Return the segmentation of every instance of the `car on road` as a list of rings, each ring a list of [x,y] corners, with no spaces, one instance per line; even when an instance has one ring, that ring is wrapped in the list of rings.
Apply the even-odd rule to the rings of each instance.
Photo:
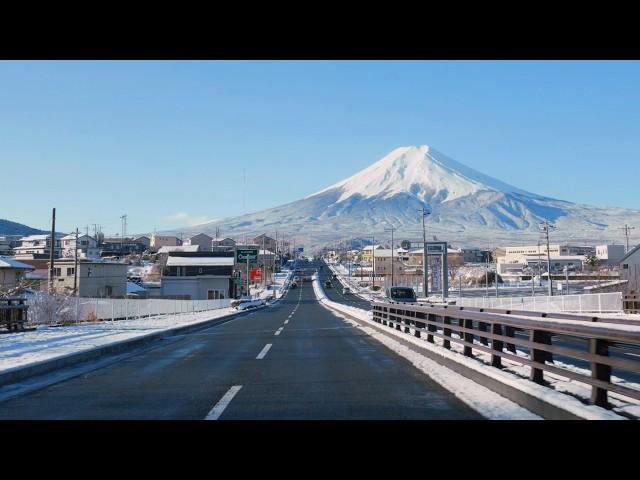
[[[294,289],[292,288],[297,288],[298,286],[297,282],[295,281],[294,280],[291,284],[291,288]]]
[[[396,302],[413,303],[417,303],[416,295],[414,289],[410,287],[390,287],[385,290],[385,297],[389,300]]]
[[[329,280],[325,281],[324,286],[327,288],[332,288],[332,284],[331,281],[327,281]]]
[[[351,294],[351,289],[348,287],[344,287],[342,292],[344,295]]]

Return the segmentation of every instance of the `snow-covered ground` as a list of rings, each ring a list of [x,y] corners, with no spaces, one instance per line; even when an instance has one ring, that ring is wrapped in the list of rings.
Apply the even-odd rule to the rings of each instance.
[[[173,315],[166,315],[134,320],[108,321],[61,327],[40,327],[34,331],[0,335],[0,372],[59,357],[78,352],[92,349],[116,342],[135,338],[178,327],[195,324],[237,313],[235,308],[225,308],[211,311]]]

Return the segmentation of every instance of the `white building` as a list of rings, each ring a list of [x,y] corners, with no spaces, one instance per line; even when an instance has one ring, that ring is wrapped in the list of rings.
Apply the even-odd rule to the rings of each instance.
[[[640,293],[640,244],[627,253],[620,261],[620,267],[621,279],[628,280],[628,283],[625,290],[628,293],[634,292],[635,293]]]
[[[78,258],[82,258],[84,259],[89,258],[91,259],[100,258],[100,250],[97,246],[97,241],[92,237],[88,235],[78,235],[77,244],[76,243],[76,234],[71,234],[66,236],[62,237],[61,241],[62,253],[62,258],[75,258],[76,251],[77,249]]]
[[[50,254],[51,240],[51,234],[29,235],[20,239],[20,245],[14,249],[14,251],[16,258],[24,257],[27,258],[48,258]],[[59,258],[62,250],[61,243],[61,238],[65,236],[64,234],[56,234],[56,238],[54,244],[54,257]]]
[[[503,247],[504,255],[498,257],[498,263],[524,263],[525,258],[528,256],[538,255],[547,257],[547,246],[545,242],[538,245],[513,246]],[[587,255],[592,253],[595,254],[595,247],[591,246],[583,246],[555,244],[549,244],[549,253],[551,257]]]
[[[602,245],[596,246],[596,257],[603,262],[608,265],[617,264],[625,255],[625,245],[610,244],[612,245]]]
[[[235,261],[235,256],[213,256],[217,254],[210,252],[175,252],[168,255],[166,266],[162,275],[162,288],[161,292],[163,297],[196,300],[219,299],[232,298],[234,294],[233,270]]]

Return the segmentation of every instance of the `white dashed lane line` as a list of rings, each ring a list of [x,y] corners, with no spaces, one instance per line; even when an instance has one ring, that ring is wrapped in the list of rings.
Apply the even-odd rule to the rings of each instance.
[[[218,420],[222,414],[234,397],[242,387],[242,385],[236,385],[231,387],[212,409],[205,418],[205,420]]]
[[[256,359],[260,360],[264,358],[272,346],[272,344],[266,344],[265,346],[256,358]]]

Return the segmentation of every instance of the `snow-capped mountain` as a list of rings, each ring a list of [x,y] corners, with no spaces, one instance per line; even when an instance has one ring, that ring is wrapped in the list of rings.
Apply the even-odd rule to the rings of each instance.
[[[222,235],[236,237],[256,235],[264,232],[273,236],[276,230],[281,234],[296,235],[299,241],[312,248],[339,240],[385,236],[384,229],[391,226],[397,228],[396,238],[419,238],[421,234],[421,208],[428,206],[432,212],[427,218],[428,234],[458,245],[494,246],[498,242],[518,243],[539,238],[539,223],[546,220],[556,225],[555,240],[588,242],[620,240],[619,227],[627,223],[640,224],[640,211],[618,208],[605,208],[578,204],[537,195],[492,178],[447,157],[428,145],[397,148],[369,167],[342,181],[298,201],[255,213],[216,221],[190,228],[186,231],[212,233],[219,226]]]

